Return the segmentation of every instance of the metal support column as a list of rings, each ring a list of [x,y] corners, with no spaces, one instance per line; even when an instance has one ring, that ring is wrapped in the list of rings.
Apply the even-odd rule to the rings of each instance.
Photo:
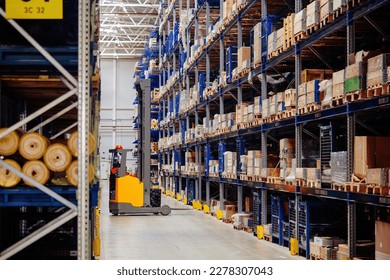
[[[78,143],[79,156],[78,157],[78,186],[77,190],[78,206],[78,259],[91,259],[91,228],[89,216],[89,157],[87,153],[89,149],[89,131],[90,109],[90,81],[91,77],[90,68],[90,14],[90,1],[83,0],[79,0],[79,17],[78,62]]]
[[[348,56],[351,54],[355,53],[355,23],[351,17],[353,12],[349,11],[348,10],[346,15],[347,25],[347,65],[349,65],[349,61]]]
[[[239,50],[242,46],[242,22],[240,16],[237,22],[237,26],[238,30],[237,35],[237,49]],[[240,104],[242,103],[242,87],[240,83],[237,88],[237,103]],[[238,67],[238,64],[237,65]]]
[[[267,218],[267,190],[265,189],[261,189],[261,225],[264,225],[268,223]]]
[[[348,228],[348,240],[349,254],[349,258],[352,259],[356,254],[356,204],[357,203],[348,201]]]

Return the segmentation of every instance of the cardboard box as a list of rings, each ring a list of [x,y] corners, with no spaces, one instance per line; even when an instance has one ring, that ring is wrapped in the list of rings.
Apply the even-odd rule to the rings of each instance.
[[[390,260],[390,237],[389,239],[390,233],[390,223],[385,222],[381,221],[376,221],[375,224],[375,259],[378,260]]]
[[[345,71],[344,69],[333,73],[332,76],[333,85],[342,84],[344,83],[345,77]]]
[[[333,70],[323,69],[303,69],[301,73],[301,82],[303,83],[308,82],[312,80],[319,80],[332,79]]]
[[[320,4],[319,2],[320,8],[320,18],[321,20],[326,17],[332,13],[333,13],[333,0],[320,0]]]
[[[306,33],[306,8],[304,8],[304,9],[295,14],[294,23],[294,35],[297,35],[303,32]]]
[[[336,260],[337,258],[337,253],[338,249],[337,248],[327,247],[321,247],[320,250],[320,259],[325,260]]]
[[[302,96],[306,95],[307,91],[307,83],[303,83],[299,85],[298,88],[298,96]]]
[[[346,6],[346,0],[333,0],[333,11],[336,11],[341,8]]]
[[[319,4],[318,0],[314,0],[314,1],[307,5],[306,10],[306,28],[308,28],[319,24]]]
[[[243,46],[238,49],[238,55],[237,60],[238,68],[239,68],[238,70],[240,73],[243,68],[243,64],[246,60],[250,61],[251,58],[250,47],[247,47]]]
[[[298,96],[298,102],[297,106],[298,108],[302,108],[306,106],[307,102],[307,98],[306,94],[304,95]]]
[[[306,168],[306,172],[307,180],[320,180],[321,178],[321,170],[316,168]]]
[[[285,91],[285,105],[287,108],[291,107],[295,107],[296,105],[296,90],[294,89],[288,89],[286,90]]]
[[[321,245],[318,244],[314,242],[310,241],[310,255],[314,255],[318,257],[320,257],[321,251],[320,253]]]
[[[314,239],[314,243],[321,246],[328,246],[333,247],[333,237],[323,237],[315,236]]]
[[[373,184],[381,186],[387,186],[389,182],[388,177],[389,173],[389,169],[387,168],[368,168],[367,171],[366,183],[369,184]]]
[[[256,63],[261,61],[261,22],[260,22],[256,24],[253,29],[254,38],[253,55],[253,62],[255,62]]]
[[[272,234],[272,224],[266,224],[262,225],[263,227],[263,233],[266,235],[271,236]]]
[[[270,55],[275,49],[277,34],[276,30],[275,32],[274,30],[272,33],[268,35],[268,55]]]
[[[230,12],[234,2],[234,0],[226,0],[225,2],[224,0],[223,7],[223,17],[224,19],[228,18],[228,17],[230,14]]]
[[[379,168],[390,167],[390,149],[388,149],[388,145],[390,137],[382,137],[360,136],[356,136],[354,140],[355,140],[354,154],[354,173],[357,177],[362,178],[366,178],[368,168]]]
[[[307,175],[306,172],[306,168],[298,168],[297,166],[295,173],[296,171],[296,179],[306,179]]]
[[[367,73],[367,63],[363,62],[359,62],[354,64],[348,65],[345,69],[345,79],[351,78],[364,75]]]
[[[245,208],[244,206],[245,212],[252,212],[253,210],[253,201],[251,197],[246,197],[245,200]]]

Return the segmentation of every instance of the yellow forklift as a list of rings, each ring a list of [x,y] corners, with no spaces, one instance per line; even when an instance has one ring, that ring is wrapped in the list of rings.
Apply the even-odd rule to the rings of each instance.
[[[126,171],[126,162],[128,153],[133,151],[129,149],[118,148],[109,150],[111,154],[111,166],[109,182],[110,191],[109,198],[109,207],[110,213],[114,215],[141,214],[153,213],[154,214],[161,214],[165,216],[171,214],[171,208],[166,205],[161,206],[161,189],[157,188],[150,188],[150,181],[142,182],[134,175],[128,174]]]
[[[172,208],[166,205],[161,206],[161,189],[151,187],[151,106],[151,81],[148,79],[143,79],[135,82],[135,88],[137,92],[138,102],[138,143],[136,148],[137,152],[137,177],[126,173],[126,160],[132,149],[125,149],[120,145],[109,151],[111,154],[111,162],[109,208],[110,212],[114,215],[139,214],[147,214],[149,213],[167,215],[171,213]]]

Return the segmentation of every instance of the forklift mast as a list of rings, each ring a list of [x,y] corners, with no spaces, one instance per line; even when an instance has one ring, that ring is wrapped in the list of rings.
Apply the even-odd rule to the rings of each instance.
[[[142,183],[143,181],[145,190],[144,197],[145,204],[150,205],[151,171],[151,88],[150,79],[146,79],[140,81],[135,84],[138,95],[138,123],[139,121],[138,130],[138,161],[137,176]]]

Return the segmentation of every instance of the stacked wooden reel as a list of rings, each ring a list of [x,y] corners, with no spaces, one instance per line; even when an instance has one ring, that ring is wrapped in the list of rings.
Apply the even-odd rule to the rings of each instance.
[[[52,143],[44,136],[34,132],[22,134],[19,131],[11,133],[0,139],[0,156],[7,157],[4,162],[22,172],[30,178],[43,185],[49,181],[53,174],[66,176],[67,182],[74,186],[78,186],[78,135],[76,131],[72,134],[66,143]],[[0,163],[0,187],[14,187],[20,183],[21,178],[10,170]],[[89,148],[88,155],[92,154],[96,148],[96,142],[92,134],[89,134]],[[94,178],[94,169],[92,164],[89,165],[89,181],[92,182]],[[28,186],[33,186],[33,182],[27,179],[23,182]],[[7,129],[2,127],[0,133]],[[18,163],[23,162],[23,167]]]

